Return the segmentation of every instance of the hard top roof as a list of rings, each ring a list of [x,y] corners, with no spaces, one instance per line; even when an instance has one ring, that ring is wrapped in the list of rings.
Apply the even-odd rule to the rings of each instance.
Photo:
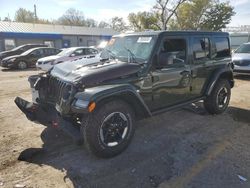
[[[123,34],[115,35],[115,37],[128,36],[142,36],[155,35],[168,34],[173,35],[171,34],[184,35],[192,35],[201,34],[212,35],[210,34],[215,35],[229,35],[229,33],[225,32],[206,31],[146,31],[142,32],[138,32],[128,33]]]

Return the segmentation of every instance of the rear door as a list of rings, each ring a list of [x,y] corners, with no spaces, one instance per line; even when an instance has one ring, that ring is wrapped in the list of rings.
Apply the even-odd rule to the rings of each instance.
[[[193,51],[192,62],[191,71],[192,69],[192,85],[191,87],[192,91],[192,95],[195,97],[199,97],[203,95],[215,71],[219,66],[224,66],[225,62],[230,61],[231,56],[230,53],[229,39],[226,35],[224,36],[202,35],[204,36],[198,36],[192,37],[192,47]]]
[[[208,35],[201,35],[199,36],[193,36],[192,39],[191,48],[193,53],[192,54],[192,59],[191,57],[192,63],[191,67],[192,75],[192,79],[191,92],[194,98],[199,97],[203,95],[203,91],[205,87],[208,82],[211,75],[215,68],[214,67],[214,62],[211,58],[211,45],[212,45],[211,41],[211,37]]]

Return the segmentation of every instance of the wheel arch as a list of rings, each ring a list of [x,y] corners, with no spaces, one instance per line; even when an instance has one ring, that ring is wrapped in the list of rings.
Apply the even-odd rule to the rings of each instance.
[[[228,80],[231,87],[232,89],[234,86],[234,80],[233,73],[231,69],[227,68],[228,69],[220,69],[215,72],[212,77],[212,79],[209,84],[207,88],[205,93],[207,97],[209,95],[210,95],[212,91],[215,86],[215,85],[219,79],[223,79]]]
[[[126,91],[110,96],[106,96],[101,98],[97,100],[97,106],[102,105],[102,104],[107,102],[116,100],[120,100],[128,104],[134,112],[135,114],[136,119],[139,120],[148,117],[152,116],[151,115],[151,113],[146,105],[146,104],[139,99],[134,93],[130,92],[124,92]]]
[[[104,103],[115,100],[121,100],[127,103],[134,110],[136,118],[138,119],[142,119],[148,117],[152,115],[150,111],[141,96],[137,93],[135,88],[129,84],[123,85],[105,86],[101,86],[88,89],[80,93],[77,93],[75,99],[80,99],[91,102],[95,102],[96,103],[96,107],[100,106]],[[85,113],[88,111],[86,110],[81,110],[83,111],[79,113]]]

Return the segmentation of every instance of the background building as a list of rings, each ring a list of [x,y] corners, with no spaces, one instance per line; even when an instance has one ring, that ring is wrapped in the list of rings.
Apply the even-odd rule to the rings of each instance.
[[[250,25],[242,25],[244,26],[234,27],[228,27],[223,30],[223,31],[228,32],[230,33],[231,45],[232,49],[236,49],[237,48],[242,44],[248,42],[250,42]]]
[[[64,48],[78,46],[91,46],[98,45],[102,41],[106,41],[110,39],[112,35],[113,35],[118,33],[112,29],[106,28],[96,28],[73,26],[56,25],[48,24],[38,24],[26,23],[10,22],[0,21],[0,51],[8,50],[13,48],[24,44],[31,43],[47,44],[52,47],[60,48]]]

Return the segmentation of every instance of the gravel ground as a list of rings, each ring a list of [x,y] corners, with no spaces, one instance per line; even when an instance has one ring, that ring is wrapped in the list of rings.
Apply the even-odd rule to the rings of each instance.
[[[232,91],[232,97],[229,109],[224,114],[214,116],[207,114],[199,104],[196,110],[188,106],[182,109],[166,113],[137,122],[137,127],[134,139],[128,149],[120,155],[111,159],[99,159],[88,153],[84,147],[76,145],[63,131],[53,128],[49,128],[30,122],[15,105],[13,101],[17,95],[31,101],[31,96],[27,79],[28,75],[37,74],[36,70],[18,71],[0,70],[0,75],[0,177],[0,187],[51,187],[55,188],[74,187],[78,188],[92,187],[109,188],[113,187],[146,188],[154,187],[179,188],[250,188],[250,182],[250,81],[250,77],[237,77],[235,87]]]

